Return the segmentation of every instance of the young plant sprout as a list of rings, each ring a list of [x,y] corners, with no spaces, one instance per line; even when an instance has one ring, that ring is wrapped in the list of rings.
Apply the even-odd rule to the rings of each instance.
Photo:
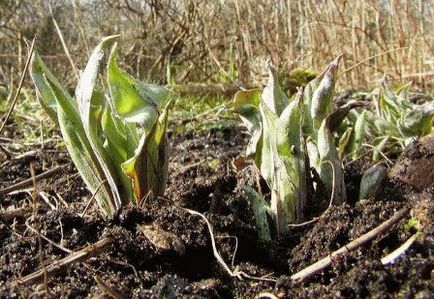
[[[371,94],[374,106],[374,111],[352,112],[350,116],[359,121],[360,117],[365,119],[365,129],[366,133],[361,137],[361,142],[348,151],[361,151],[364,139],[369,139],[373,145],[373,160],[378,161],[381,157],[381,153],[400,152],[412,139],[424,136],[432,131],[434,116],[434,105],[431,101],[420,105],[410,102],[410,96],[409,85],[406,85],[394,91],[390,86],[386,80],[383,80],[381,88],[375,89]]]
[[[290,224],[302,222],[307,199],[308,189],[312,187],[312,179],[310,167],[317,172],[329,196],[332,196],[333,203],[338,204],[346,201],[343,167],[334,140],[334,133],[349,111],[359,104],[352,102],[343,106],[333,112],[333,96],[338,65],[342,55],[338,55],[327,67],[324,72],[308,84],[304,90],[300,90],[294,97],[288,99],[277,82],[274,69],[270,66],[268,83],[262,93],[258,90],[239,91],[235,96],[233,103],[233,111],[238,114],[251,134],[251,138],[247,146],[246,154],[253,158],[255,164],[269,187],[271,194],[270,204],[251,188],[246,186],[246,192],[252,202],[260,239],[264,241],[270,240],[270,229],[268,225],[268,215],[273,220],[278,236],[287,233]]]
[[[119,68],[116,61],[117,53],[116,36],[110,36],[103,39],[93,51],[81,76],[73,98],[59,82],[42,60],[38,53],[34,52],[31,63],[31,75],[39,95],[39,101],[49,116],[59,125],[64,141],[74,163],[88,188],[93,193],[102,213],[110,218],[124,205],[132,204],[139,205],[146,199],[151,199],[162,194],[166,186],[168,165],[168,143],[166,132],[168,113],[171,103],[168,91],[161,87],[136,80]],[[109,46],[113,46],[107,60],[106,68],[103,67]]]

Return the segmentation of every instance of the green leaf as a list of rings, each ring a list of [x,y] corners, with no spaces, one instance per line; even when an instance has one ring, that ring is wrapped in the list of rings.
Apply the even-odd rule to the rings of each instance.
[[[318,151],[320,159],[320,167],[318,173],[328,192],[333,196],[332,200],[333,204],[340,204],[346,202],[346,192],[344,178],[344,170],[334,143],[334,139],[329,129],[330,117],[324,119],[318,133]]]
[[[276,134],[278,117],[268,106],[268,105],[261,101],[260,106],[260,110],[263,122],[263,131],[262,140],[261,157],[260,170],[261,174],[267,183],[271,190],[273,186],[273,178],[275,170],[275,162],[278,158],[277,153],[277,145]]]
[[[303,107],[303,101],[302,94],[300,91],[295,98],[289,104],[284,110],[280,116],[277,121],[277,131],[276,129],[277,147],[280,156],[294,156],[295,152],[302,153],[304,144],[303,141],[302,127]]]
[[[311,167],[317,170],[318,173],[318,170],[319,172],[321,160],[320,162],[320,157],[316,143],[309,137],[306,141],[306,147],[309,160],[310,164],[310,168]]]
[[[385,148],[390,138],[390,136],[386,136],[380,139],[382,140],[378,143],[378,144],[374,146],[373,153],[373,161],[375,162],[380,160],[381,154]]]
[[[375,165],[366,170],[361,179],[359,195],[359,200],[374,197],[378,191],[384,179],[387,175],[387,168],[381,165]]]
[[[144,132],[134,156],[122,164],[122,168],[125,173],[132,181],[134,191],[135,199],[139,206],[147,198],[153,199],[157,196],[162,195],[167,181],[168,161],[168,148],[169,146],[166,134],[168,112],[171,104],[170,100],[149,132]]]
[[[338,65],[341,58],[342,58],[342,54],[334,59],[327,67],[324,76],[320,82],[318,86],[314,91],[312,95],[311,105],[310,110],[314,125],[317,130],[320,127],[323,120],[331,113],[333,108],[333,104],[332,100],[334,91]]]
[[[330,129],[332,133],[336,131],[347,116],[350,110],[359,107],[366,105],[363,102],[351,101],[338,108],[333,112],[329,114],[329,123]]]
[[[103,171],[100,166],[87,137],[77,110],[71,104],[71,99],[66,97],[64,93],[53,83],[47,80],[45,85],[50,87],[53,96],[57,102],[57,109],[58,121],[66,147],[83,180],[95,197],[100,209],[107,215],[111,217],[116,210],[116,207],[113,196]]]
[[[286,107],[288,105],[289,101],[279,84],[276,73],[273,67],[269,64],[269,75],[268,82],[262,93],[261,97],[264,104],[268,106],[268,108],[278,116],[280,116],[283,111]]]
[[[56,123],[58,122],[57,111],[57,100],[53,94],[51,89],[47,81],[52,85],[54,85],[59,92],[62,97],[63,98],[67,99],[68,103],[64,103],[72,106],[69,110],[77,109],[75,104],[67,90],[63,88],[59,81],[57,79],[42,60],[38,53],[35,51],[32,56],[30,67],[30,74],[39,94],[40,94],[39,101],[41,105],[46,112]]]
[[[297,97],[292,101],[282,113],[278,120],[276,132],[277,144],[277,150],[279,157],[283,160],[284,164],[292,183],[300,194],[298,199],[304,201],[306,194],[303,193],[306,191],[305,180],[305,165],[306,159],[305,144],[302,132],[303,102],[302,94],[300,92]]]
[[[103,39],[101,43],[94,49],[81,77],[75,92],[75,102],[52,74],[36,53],[32,57],[31,75],[41,96],[41,104],[51,117],[58,122],[67,148],[84,181],[95,197],[103,213],[111,217],[123,205],[132,201],[139,202],[146,195],[156,196],[162,194],[167,180],[168,156],[168,143],[166,133],[168,109],[170,105],[169,98],[169,91],[162,87],[137,81],[119,69],[116,63],[116,46],[113,47],[108,64],[107,73],[108,79],[100,85],[98,80],[106,50],[117,36],[111,36]],[[136,117],[141,119],[140,124],[144,126],[140,140],[135,122],[130,121]],[[113,101],[109,95],[114,95]]]
[[[348,127],[344,133],[342,135],[339,141],[338,150],[339,156],[342,158],[346,152],[350,152],[351,154],[351,150],[348,151],[347,149],[351,135],[352,135],[353,129],[352,127]]]
[[[276,133],[277,127],[278,117],[268,106],[263,100],[260,104],[260,109],[263,121],[263,127],[262,154],[260,168],[261,174],[269,186],[271,193],[271,201],[270,205],[275,217],[276,226],[278,235],[283,234],[287,231],[287,226],[290,222],[290,220],[294,220],[292,216],[296,209],[293,205],[294,201],[292,197],[292,191],[294,190],[287,172],[286,171],[284,162],[280,158],[278,154]]]
[[[32,67],[31,72],[32,78],[41,96],[40,99],[41,104],[47,112],[59,125],[67,148],[77,168],[86,184],[92,193],[98,192],[95,197],[102,211],[107,215],[112,215],[115,208],[110,190],[107,185],[105,176],[97,161],[83,127],[76,104],[66,90],[61,85],[36,53],[32,58]]]
[[[349,151],[352,155],[352,159],[354,160],[358,158],[361,152],[363,146],[363,142],[365,138],[366,122],[366,110],[361,113],[357,119],[348,145],[349,149]]]
[[[116,61],[117,57],[117,47],[115,44],[110,54],[107,70],[107,80],[110,92],[110,103],[113,111],[125,121],[141,124],[144,128],[146,132],[150,131],[159,115],[158,106],[164,104],[167,100],[168,91],[162,88],[140,82],[120,69]]]
[[[306,164],[308,163],[306,153],[306,148],[302,132],[303,102],[302,92],[299,92],[292,102],[287,106],[278,119],[276,132],[277,144],[277,152],[280,159],[275,165],[282,169],[277,169],[277,176],[275,184],[279,193],[277,197],[281,205],[285,205],[280,213],[277,213],[278,218],[278,223],[282,221],[284,226],[278,229],[285,232],[288,224],[296,222],[303,218],[303,208],[306,204],[307,191],[306,180]],[[272,209],[273,207],[273,196],[272,198]]]
[[[234,99],[232,103],[232,110],[239,115],[241,119],[251,135],[251,138],[247,146],[246,153],[247,157],[253,157],[255,163],[259,169],[261,162],[262,132],[262,122],[261,115],[259,109],[259,105],[261,96],[260,91],[256,89],[251,89],[253,90],[238,91],[235,95]]]
[[[430,102],[423,105],[414,107],[409,111],[405,114],[401,116],[401,118],[398,122],[398,128],[401,133],[403,137],[412,137],[416,136],[420,137],[425,135],[431,132],[434,113],[434,105]]]
[[[136,84],[135,86],[140,96],[147,101],[151,102],[157,106],[158,110],[163,109],[167,104],[172,94],[166,87],[157,84],[153,84],[140,81],[136,80]]]
[[[271,240],[271,235],[268,220],[268,215],[272,215],[268,206],[267,202],[254,190],[250,186],[246,186],[242,189],[245,191],[247,197],[251,201],[257,228],[258,237],[261,242],[265,243],[269,243]]]
[[[275,216],[276,227],[278,236],[284,235],[288,230],[289,224],[298,222],[302,214],[303,208],[300,206],[305,203],[301,198],[299,189],[294,184],[293,178],[289,174],[284,164],[289,164],[289,162],[284,162],[289,158],[285,157],[279,158],[277,156],[274,162],[275,170],[273,174],[273,187],[271,188],[271,199],[270,206]]]
[[[376,136],[380,134],[382,135],[386,134],[392,136],[400,136],[400,132],[396,126],[380,117],[373,115],[370,111],[366,111],[367,131],[368,135]]]
[[[112,195],[114,201],[115,211],[118,211],[122,205],[122,201],[117,186],[119,179],[116,173],[114,164],[110,156],[105,150],[103,146],[103,142],[98,135],[98,120],[94,119],[91,111],[92,103],[91,102],[95,87],[101,61],[104,56],[104,51],[113,41],[117,36],[110,36],[103,39],[93,51],[81,76],[75,93],[80,115],[84,130],[95,155],[104,174],[107,182],[109,184]]]
[[[126,124],[112,115],[109,105],[107,105],[101,119],[102,128],[105,139],[104,146],[105,152],[109,153],[120,182],[120,186],[118,186],[119,192],[124,202],[135,202],[135,200],[131,180],[123,171],[122,164],[130,158],[134,156],[134,151],[138,144],[135,138],[131,138],[130,134],[128,134],[128,129]]]

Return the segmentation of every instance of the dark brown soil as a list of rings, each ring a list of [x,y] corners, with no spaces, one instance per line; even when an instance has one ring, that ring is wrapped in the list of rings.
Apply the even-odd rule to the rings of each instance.
[[[48,297],[95,297],[114,292],[119,296],[141,298],[254,298],[262,293],[269,292],[280,298],[357,298],[364,297],[387,298],[432,298],[434,290],[434,229],[431,212],[427,214],[422,234],[408,251],[393,264],[385,266],[380,262],[381,258],[404,243],[416,230],[405,226],[411,216],[405,218],[376,240],[333,262],[333,266],[299,285],[291,284],[290,276],[320,259],[383,222],[405,205],[418,206],[418,196],[408,199],[412,190],[388,178],[377,198],[357,201],[358,187],[362,172],[368,165],[354,163],[345,168],[350,203],[331,209],[314,224],[292,229],[290,235],[278,242],[264,246],[257,241],[252,210],[240,187],[246,183],[257,188],[257,175],[251,164],[237,171],[232,162],[242,151],[248,139],[241,127],[198,133],[187,133],[171,136],[172,152],[169,183],[165,196],[141,209],[128,207],[112,220],[104,220],[93,206],[84,217],[80,216],[90,196],[65,151],[49,144],[39,153],[20,160],[12,160],[0,155],[0,189],[30,177],[30,164],[34,167],[36,174],[61,164],[63,171],[37,185],[39,189],[57,200],[54,210],[38,195],[37,208],[13,221],[0,221],[0,298],[44,297],[45,285],[24,286],[18,283],[19,279],[41,268],[41,259],[46,265],[65,257],[67,253],[44,240],[40,251],[37,235],[26,226],[39,227],[42,235],[69,250],[76,251],[106,236],[112,236],[115,240],[109,249],[84,263],[71,265],[48,279]],[[203,213],[213,225],[218,250],[229,266],[233,257],[235,267],[256,278],[274,278],[275,282],[258,279],[239,280],[228,275],[213,256],[210,237],[206,224],[200,217],[190,214],[178,207],[189,208]],[[0,203],[4,211],[33,206],[31,196],[26,193],[0,195]],[[172,244],[180,244],[184,247],[162,248],[151,235],[146,235],[137,225],[149,225]],[[427,202],[432,203],[432,196],[428,193],[422,196]],[[96,282],[96,275],[108,288]]]

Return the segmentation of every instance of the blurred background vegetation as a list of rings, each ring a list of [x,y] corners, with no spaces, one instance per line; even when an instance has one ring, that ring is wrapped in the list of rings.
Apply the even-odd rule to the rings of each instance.
[[[238,86],[249,86],[262,84],[266,75],[266,62],[269,58],[280,70],[283,80],[303,80],[312,73],[311,69],[319,71],[335,56],[342,52],[344,56],[340,79],[340,88],[373,87],[386,72],[394,82],[413,82],[425,88],[432,86],[434,75],[434,2],[430,0],[273,0],[212,0],[208,1],[186,0],[110,0],[104,1],[74,0],[56,1],[0,0],[0,85],[6,86],[18,80],[27,55],[25,39],[29,40],[38,35],[36,48],[58,77],[68,86],[75,86],[76,78],[53,21],[57,22],[73,62],[78,70],[83,68],[92,49],[104,35],[122,34],[122,63],[134,76],[163,84],[184,84],[188,82],[232,84]],[[356,68],[346,71],[359,63]]]

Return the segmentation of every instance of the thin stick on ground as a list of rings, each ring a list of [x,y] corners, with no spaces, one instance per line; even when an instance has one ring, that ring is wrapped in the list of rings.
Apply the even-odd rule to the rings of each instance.
[[[15,220],[13,219],[20,218],[25,218],[28,214],[32,212],[32,209],[28,207],[22,207],[18,208],[11,210],[0,211],[0,219],[1,219],[6,222],[11,222]]]
[[[32,219],[35,223],[35,232],[37,236],[38,246],[38,251],[39,261],[41,266],[41,270],[43,275],[43,285],[47,296],[49,294],[48,283],[48,275],[45,266],[44,255],[42,245],[42,241],[39,224],[37,220],[38,205],[37,200],[38,192],[38,188],[37,183],[35,179],[35,173],[33,164],[31,164],[30,167],[31,176],[33,184],[33,191],[31,194],[32,201],[33,205],[33,210]]]
[[[238,250],[238,238],[235,236],[229,235],[231,236],[216,236],[216,238],[223,239],[231,239],[231,238],[235,240],[235,247],[232,255],[231,262],[231,266],[234,267],[236,255]]]
[[[88,209],[95,198],[95,197],[99,191],[102,186],[107,182],[107,180],[103,180],[97,188],[96,190],[89,200],[85,207],[83,211],[80,215],[80,217],[84,217]]]
[[[237,269],[233,271],[222,258],[218,251],[216,244],[212,226],[208,219],[201,213],[187,208],[182,207],[167,199],[160,197],[160,198],[169,203],[173,206],[179,209],[200,217],[204,220],[207,226],[208,230],[210,234],[212,248],[214,256],[218,262],[231,277],[235,277],[242,281],[245,278],[258,281],[262,281],[277,282],[277,279],[272,278],[268,278],[269,274],[259,277],[251,276],[244,272]]]
[[[396,223],[406,216],[410,209],[409,207],[405,207],[398,212],[388,220],[344,246],[335,251],[326,257],[320,260],[297,273],[291,276],[291,281],[294,283],[300,283],[308,279],[314,275],[322,271],[327,268],[331,265],[333,261],[337,261],[339,257],[341,257],[373,240],[385,232],[389,229]]]
[[[30,64],[31,59],[33,52],[36,36],[35,36],[32,41],[24,68],[20,79],[19,84],[12,102],[7,113],[2,125],[0,128],[0,134],[2,133],[5,127],[7,122],[10,117],[18,99],[26,74]]]
[[[54,168],[53,168],[33,177],[35,178],[30,178],[17,183],[7,187],[0,189],[0,194],[7,194],[14,191],[22,189],[27,187],[32,186],[34,181],[37,183],[44,179],[51,177],[57,173],[62,169],[62,166],[58,166]]]
[[[107,294],[111,297],[115,299],[125,299],[130,297],[126,295],[121,293],[117,290],[116,290],[112,287],[111,287],[107,284],[97,275],[96,276],[95,274],[94,279],[103,292]]]
[[[419,235],[419,233],[414,233],[408,240],[395,250],[381,259],[382,264],[385,265],[393,263],[397,258],[405,253],[411,246],[416,240]]]
[[[44,235],[40,233],[37,229],[33,227],[26,221],[25,223],[26,227],[32,231],[34,233],[40,236],[40,238],[44,239],[46,241],[51,244],[55,247],[67,253],[71,253],[72,251],[64,247],[48,238]]]
[[[4,153],[8,159],[12,158],[13,157],[13,153],[8,150],[2,146],[0,144],[0,151]]]
[[[83,262],[96,255],[104,251],[112,244],[114,240],[110,237],[105,237],[97,242],[86,247],[78,251],[74,252],[62,259],[58,261],[52,263],[46,266],[45,270],[49,278],[58,272],[64,270],[74,263]],[[39,270],[37,271],[17,280],[15,284],[20,284],[31,285],[39,283],[43,280],[43,270]]]

